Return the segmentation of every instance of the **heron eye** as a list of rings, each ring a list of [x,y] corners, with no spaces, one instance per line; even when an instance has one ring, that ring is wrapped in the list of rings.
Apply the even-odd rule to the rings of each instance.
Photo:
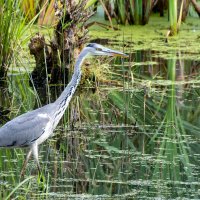
[[[97,51],[102,51],[102,49],[100,48],[96,48]]]

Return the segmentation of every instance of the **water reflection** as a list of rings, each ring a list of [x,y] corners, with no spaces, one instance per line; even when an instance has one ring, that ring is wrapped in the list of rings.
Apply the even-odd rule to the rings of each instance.
[[[158,198],[162,199],[177,198],[199,198],[199,133],[200,129],[199,118],[200,111],[199,96],[199,82],[197,74],[199,73],[199,65],[196,61],[177,59],[183,55],[179,53],[171,54],[167,60],[162,57],[160,52],[146,51],[137,51],[131,54],[131,58],[122,64],[121,59],[111,63],[113,70],[104,76],[109,80],[94,84],[99,87],[95,93],[90,92],[84,93],[88,88],[82,88],[77,92],[56,132],[55,136],[40,146],[40,159],[47,185],[41,191],[36,178],[31,180],[15,193],[26,196],[29,200],[41,197],[43,192],[50,198],[64,199],[69,198],[107,199],[108,197],[115,199],[138,198],[143,199]],[[5,110],[9,108],[12,112],[7,114],[10,118],[37,107],[53,101],[57,98],[62,90],[62,86],[56,87],[50,87],[50,96],[47,89],[36,90],[29,86],[29,80],[16,76],[11,78],[8,87],[1,90],[0,106]],[[0,181],[1,196],[5,197],[19,181],[19,174],[23,160],[24,150],[5,150],[1,149],[0,154],[1,183]],[[27,176],[34,175],[36,166],[33,161],[28,164]],[[94,79],[98,82],[102,80]]]

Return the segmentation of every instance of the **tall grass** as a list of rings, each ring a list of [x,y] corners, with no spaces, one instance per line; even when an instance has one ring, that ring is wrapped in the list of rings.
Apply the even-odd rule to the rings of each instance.
[[[14,192],[17,192],[19,197],[19,188],[23,187],[23,189],[27,186],[21,185],[26,182],[21,182],[20,177],[20,173],[24,158],[24,149],[8,149],[0,148],[0,180],[2,181],[0,185],[0,193],[2,199],[10,199],[10,195],[12,195],[12,199],[15,195]],[[29,81],[27,75],[22,74],[17,76],[9,76],[7,80],[8,80],[8,88],[1,89],[4,94],[6,100],[6,104],[1,101],[2,107],[6,108],[10,108],[11,112],[9,113],[8,118],[11,119],[21,114],[30,110],[34,109],[35,105],[35,96],[29,85]],[[28,176],[27,180],[30,178]]]
[[[129,24],[142,25],[148,23],[149,18],[152,7],[152,1],[150,0],[143,0],[145,1],[137,0],[129,0],[127,1],[117,0],[115,1],[116,15],[117,19],[121,24],[125,24],[128,22]]]
[[[17,0],[9,0],[5,2],[4,0],[0,0],[0,52],[0,79],[6,77],[11,63],[12,63],[14,53],[19,41],[18,41],[22,34],[24,26],[25,26],[25,21],[22,14],[20,7],[21,1]]]
[[[166,107],[166,111],[162,121],[159,126],[157,130],[157,134],[151,139],[155,141],[156,137],[159,142],[159,146],[157,154],[157,162],[154,167],[153,175],[153,179],[158,181],[157,182],[159,188],[159,184],[164,180],[171,182],[172,186],[174,188],[174,192],[179,195],[183,195],[183,191],[179,191],[173,186],[173,182],[188,181],[190,184],[195,180],[193,176],[193,169],[191,165],[190,156],[191,150],[187,142],[186,127],[182,118],[177,101],[176,96],[176,87],[175,83],[176,75],[176,59],[170,59],[168,62],[168,76],[170,81],[171,79],[171,84],[168,89],[167,96]],[[164,191],[169,189],[166,182]],[[191,184],[190,187],[194,190],[194,186]],[[160,194],[158,190],[159,195]]]
[[[97,89],[95,94],[91,93],[88,88],[81,87],[68,108],[68,112],[65,121],[57,130],[57,135],[40,146],[40,159],[45,177],[49,177],[46,193],[41,193],[34,181],[36,177],[32,179],[30,175],[36,167],[33,161],[29,162],[26,173],[28,182],[19,183],[18,178],[23,159],[23,155],[17,155],[18,151],[6,150],[0,151],[0,158],[1,180],[5,180],[0,187],[3,198],[20,198],[33,199],[70,198],[70,194],[74,198],[85,198],[86,194],[93,198],[108,197],[118,199],[117,194],[123,198],[132,199],[139,197],[146,199],[150,198],[149,194],[157,198],[179,196],[181,192],[186,191],[184,181],[188,190],[194,191],[192,184],[196,184],[193,180],[193,172],[190,161],[190,148],[187,143],[186,130],[194,129],[199,136],[199,130],[184,122],[176,100],[176,86],[175,82],[176,72],[176,59],[168,60],[168,78],[171,84],[165,84],[165,80],[160,86],[161,81],[151,87],[160,71],[156,71],[152,77],[147,76],[144,65],[145,57],[141,52],[137,52],[133,59],[135,63],[130,62],[130,66],[123,66],[121,59],[116,60],[114,68],[99,64],[100,76],[96,76],[95,81],[103,81],[99,84],[95,82]],[[12,100],[14,107],[23,107],[22,112],[31,109],[34,103],[34,96],[30,96],[28,85],[24,85],[20,80],[13,81]],[[199,118],[199,108],[191,118]],[[198,99],[198,88],[196,94],[193,100]],[[185,115],[192,115],[192,112],[188,114],[187,109]],[[96,62],[92,62],[92,69]],[[149,69],[151,64],[147,64]],[[199,153],[197,148],[196,153]]]
[[[36,1],[32,0],[23,0],[22,3],[22,8],[25,14],[27,19],[30,20],[34,18],[36,14],[36,11],[37,5]]]
[[[118,14],[121,23],[124,24],[126,23],[126,18],[127,12],[126,14],[125,4],[124,0],[116,0],[116,4],[118,8],[118,12],[119,16]]]
[[[134,8],[135,12],[134,11],[135,15],[134,13],[135,20],[135,24],[141,24],[142,16],[143,8],[142,7],[143,1],[137,0],[135,2],[135,8],[134,6],[135,10]]]

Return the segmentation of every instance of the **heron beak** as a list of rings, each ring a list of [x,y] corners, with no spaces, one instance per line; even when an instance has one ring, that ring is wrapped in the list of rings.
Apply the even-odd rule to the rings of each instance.
[[[109,49],[110,50],[105,51],[111,56],[118,57],[128,57],[130,56],[121,52]]]

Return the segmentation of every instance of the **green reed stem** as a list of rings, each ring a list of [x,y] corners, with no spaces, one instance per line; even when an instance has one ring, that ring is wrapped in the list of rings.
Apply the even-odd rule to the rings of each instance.
[[[135,0],[135,22],[136,26],[138,23],[139,25],[142,20],[142,14],[143,10],[142,5],[143,2],[140,0]]]
[[[170,25],[171,33],[172,35],[176,35],[177,33],[177,1],[175,0],[169,0],[169,11]]]
[[[32,176],[27,178],[26,179],[18,184],[11,192],[5,199],[5,200],[9,200],[12,195],[24,184],[31,179],[35,177]]]
[[[120,20],[122,24],[125,24],[126,22],[126,15],[125,4],[124,0],[117,0],[117,4],[119,13]]]

